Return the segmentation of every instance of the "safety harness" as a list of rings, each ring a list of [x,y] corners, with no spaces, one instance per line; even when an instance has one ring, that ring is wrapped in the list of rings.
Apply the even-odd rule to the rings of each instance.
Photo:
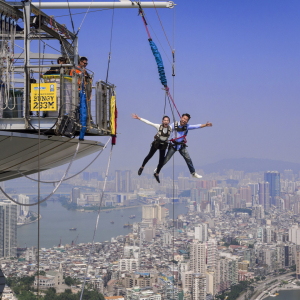
[[[180,145],[182,147],[187,147],[186,142],[187,144],[186,136],[188,132],[188,130],[187,125],[184,125],[184,126],[180,128],[177,121],[175,121],[174,126],[175,134],[175,138],[170,140],[173,144],[174,145],[170,144],[177,152],[178,147],[176,146]],[[177,132],[184,132],[185,130],[185,134],[182,136],[181,137],[177,137]],[[183,140],[179,142],[178,139],[182,139],[183,137]]]
[[[170,136],[172,129],[170,125],[169,127],[168,125],[166,133],[164,130],[166,128],[161,124],[157,133],[154,137],[154,144],[156,147],[157,148],[164,148],[166,149],[168,145],[168,139]]]

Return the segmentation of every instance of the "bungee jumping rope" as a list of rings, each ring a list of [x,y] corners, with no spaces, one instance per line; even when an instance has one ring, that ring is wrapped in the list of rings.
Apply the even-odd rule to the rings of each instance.
[[[140,2],[135,2],[138,4],[139,8],[139,13],[141,16],[143,20],[148,37],[149,43],[157,64],[159,76],[161,83],[164,87],[164,89],[169,100],[169,103],[171,99],[171,101],[178,114],[179,118],[181,118],[181,116],[178,110],[170,92],[168,85],[162,58],[160,53],[156,45],[153,41],[150,34],[145,16],[145,14],[141,6]],[[179,130],[178,125],[175,121],[174,113],[172,109],[171,102],[170,104],[171,109],[173,116],[174,125],[175,133],[175,138],[171,139],[170,142],[172,142],[176,144],[184,144],[184,146],[187,142],[186,138],[187,132],[182,136],[177,138],[177,131],[182,131],[181,129]],[[171,45],[170,47],[172,51],[173,62],[172,69],[172,75],[174,78],[175,74],[175,49],[172,50]],[[170,44],[167,37],[158,14],[157,9],[156,11],[159,19],[164,32],[168,42],[170,46]],[[182,142],[177,142],[178,139],[183,139]],[[165,107],[164,109],[164,115],[165,113]],[[166,103],[166,98],[165,101]]]
[[[162,85],[163,85],[165,90],[168,97],[172,102],[180,118],[181,118],[181,116],[177,108],[170,92],[170,90],[167,83],[167,79],[165,73],[165,71],[162,58],[155,43],[154,43],[152,39],[149,31],[147,22],[145,18],[145,15],[140,3],[136,2],[138,4],[139,8],[139,13],[141,16],[143,20],[148,37],[148,39],[151,49],[156,61],[158,69],[159,77],[160,80]],[[175,76],[175,69],[174,65],[175,59],[175,50],[172,51],[173,61],[173,65],[172,70],[173,68],[173,74],[171,75]]]

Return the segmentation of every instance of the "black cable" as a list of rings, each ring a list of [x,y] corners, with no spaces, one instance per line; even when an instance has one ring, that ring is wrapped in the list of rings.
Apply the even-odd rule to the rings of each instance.
[[[44,60],[45,50],[45,46],[46,46],[44,43],[43,52],[42,64],[43,66]]]
[[[72,17],[71,8],[70,10],[69,0],[67,0],[69,11],[69,13],[70,17],[73,30],[74,35],[75,34],[75,30],[73,21]]]
[[[174,110],[173,110],[171,102],[169,97],[168,97],[170,108],[172,113],[173,119],[174,125],[175,123],[175,119]]]
[[[40,281],[39,283],[40,265],[39,251],[40,245],[40,216],[40,166],[40,153],[41,149],[40,145],[41,129],[41,122],[40,117],[41,109],[40,105],[39,104],[39,110],[38,121],[39,126],[38,131],[38,248],[37,246],[38,256],[37,262],[38,268],[38,273],[37,294],[37,299],[39,300],[40,296],[39,293],[39,289]],[[41,56],[40,58],[41,52],[41,0],[39,0],[39,103],[40,104],[40,99],[41,99],[40,94],[40,88],[41,80],[40,76],[41,70]]]
[[[114,0],[113,9],[112,18],[111,29],[110,44],[110,48],[108,62],[107,72],[106,79],[106,83],[108,82],[109,68],[110,67],[111,55],[112,42],[113,32],[114,16],[115,9],[114,11],[115,4],[115,0]]]
[[[89,13],[97,12],[102,11],[109,10],[112,8],[106,8],[108,9],[93,10],[88,12]],[[73,17],[75,15],[84,14],[87,12],[81,12],[82,13],[73,13]],[[70,15],[61,15],[59,16],[55,16],[55,18],[61,17],[65,17]]]

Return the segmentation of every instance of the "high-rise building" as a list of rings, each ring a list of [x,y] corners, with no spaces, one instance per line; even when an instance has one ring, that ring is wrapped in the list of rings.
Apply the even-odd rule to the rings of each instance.
[[[215,270],[216,268],[218,256],[217,245],[217,241],[214,239],[209,239],[206,243],[206,258],[207,268],[213,269]]]
[[[90,174],[90,178],[91,180],[94,179],[98,180],[98,172],[91,172]]]
[[[167,210],[164,205],[156,204],[152,205],[143,205],[142,210],[142,219],[143,223],[156,224],[162,224],[166,221],[167,211]]]
[[[206,298],[206,276],[205,272],[204,274],[205,275],[197,273],[199,274],[193,274],[192,296],[192,300],[205,300]]]
[[[247,204],[248,203],[252,203],[252,199],[251,194],[252,194],[250,186],[244,186],[246,187],[241,187],[240,190],[241,200],[245,200]]]
[[[29,206],[19,205],[17,211],[17,217],[22,216],[28,217],[27,216],[29,212]],[[18,196],[18,202],[24,204],[29,204],[29,197],[25,195],[21,194],[19,195]]]
[[[244,261],[249,261],[249,265],[251,269],[254,266],[255,262],[255,253],[253,248],[249,248],[245,250],[244,251]]]
[[[193,188],[192,190],[191,188],[191,201],[194,202],[198,203],[202,202],[200,200],[199,190],[197,188]]]
[[[127,258],[133,258],[138,259],[139,257],[140,247],[138,246],[125,246],[124,249],[124,257]]]
[[[199,200],[200,202],[204,202],[208,201],[208,190],[204,188],[201,188],[199,191]]]
[[[251,194],[252,206],[256,204],[256,197],[258,194],[259,188],[259,184],[257,183],[249,183],[248,185],[251,189]]]
[[[178,177],[178,187],[180,191],[187,190],[189,189],[189,177]]]
[[[88,172],[83,172],[83,180],[85,181],[89,181],[90,179],[90,173]]]
[[[298,246],[296,253],[296,279],[299,280],[300,278],[300,250]]]
[[[207,240],[208,232],[207,225],[208,224],[204,223],[202,224],[201,224],[196,227],[195,228],[195,239],[201,242],[206,242]]]
[[[124,188],[123,192],[130,193],[132,191],[131,186],[131,172],[130,170],[126,170],[125,173],[125,190]]]
[[[235,193],[233,197],[234,203],[234,208],[241,208],[241,196],[238,192],[236,195]]]
[[[264,209],[263,205],[255,205],[257,206],[253,206],[252,211],[252,217],[254,217],[256,219],[264,219],[265,215],[264,213]]]
[[[281,188],[280,187],[280,173],[276,171],[269,171],[265,173],[264,174],[264,181],[269,183],[269,192],[271,200],[270,206],[271,205],[276,205],[276,199],[281,196],[280,195]]]
[[[122,179],[121,170],[116,170],[115,183],[115,192],[122,192]]]
[[[81,195],[80,190],[79,188],[73,188],[72,191],[72,198],[71,196],[72,203],[78,204],[77,203],[77,199],[80,199],[80,193]]]
[[[216,287],[216,283],[217,275],[216,270],[210,269],[209,268],[206,272],[206,290],[207,294],[210,294],[214,297],[215,296],[217,292]]]
[[[292,225],[292,226],[289,230],[289,241],[297,245],[300,245],[300,229],[298,225]]]
[[[163,245],[171,245],[173,240],[172,235],[170,232],[165,232],[163,235]]]
[[[292,170],[290,169],[288,170],[284,170],[284,179],[286,180],[293,181],[294,179],[294,175]]]
[[[198,273],[205,274],[206,268],[205,262],[206,260],[206,250],[205,243],[200,242],[198,241],[194,241],[194,242],[190,244],[190,270],[194,272],[194,273]]]
[[[123,272],[126,271],[136,271],[138,268],[138,263],[139,263],[138,259],[130,258],[129,259],[125,258],[119,260],[119,271]]]
[[[0,203],[0,257],[17,257],[17,205],[8,200],[2,200]]]
[[[259,204],[263,206],[265,211],[269,210],[270,206],[270,201],[269,186],[269,182],[263,182],[259,183]]]

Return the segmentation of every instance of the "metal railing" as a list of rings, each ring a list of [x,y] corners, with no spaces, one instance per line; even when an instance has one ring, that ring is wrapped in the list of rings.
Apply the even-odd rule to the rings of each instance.
[[[114,93],[115,85],[101,81],[97,81],[94,87],[92,86],[93,76],[86,76],[81,72],[75,71],[80,69],[70,64],[62,65],[31,65],[26,68],[33,70],[33,73],[45,72],[46,68],[53,67],[58,69],[55,73],[40,75],[41,80],[40,84],[47,83],[56,83],[56,110],[52,111],[42,108],[40,110],[40,114],[42,121],[49,124],[53,120],[52,122],[67,114],[74,114],[74,111],[79,107],[80,101],[79,93],[82,88],[83,81],[85,84],[85,88],[88,110],[87,129],[87,133],[99,135],[109,135],[111,132],[111,100]],[[0,118],[2,125],[8,118],[12,120],[8,122],[15,122],[11,119],[19,119],[15,120],[19,125],[22,119],[25,121],[25,127],[20,128],[28,129],[32,127],[30,123],[39,117],[39,110],[32,111],[31,92],[32,83],[37,89],[38,81],[30,79],[27,97],[24,92],[24,87],[20,87],[8,90],[5,84],[0,85]],[[73,70],[72,75],[69,75],[71,70]]]
[[[105,132],[109,132],[111,131],[111,127],[110,123],[112,111],[111,113],[111,101],[114,91],[115,87],[113,84],[107,83],[103,81],[97,81],[95,87],[95,102],[96,106],[95,111],[96,123],[99,129],[104,131]]]

